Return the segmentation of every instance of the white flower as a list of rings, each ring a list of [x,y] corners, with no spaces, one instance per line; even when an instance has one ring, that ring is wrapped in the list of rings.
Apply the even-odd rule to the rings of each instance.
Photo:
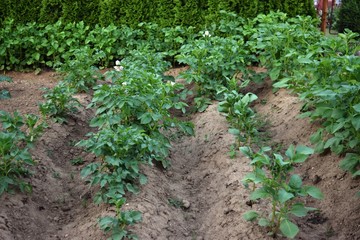
[[[167,83],[173,86],[177,83],[171,81],[167,81]]]
[[[122,63],[118,60],[116,60],[115,63],[116,66],[120,66],[121,64]]]
[[[211,37],[211,33],[210,35],[209,31],[206,30],[203,35],[203,37]]]
[[[123,70],[123,66],[119,65],[120,66],[114,66],[114,69],[117,71],[122,71]]]
[[[127,82],[123,82],[122,85],[125,86],[127,85]]]

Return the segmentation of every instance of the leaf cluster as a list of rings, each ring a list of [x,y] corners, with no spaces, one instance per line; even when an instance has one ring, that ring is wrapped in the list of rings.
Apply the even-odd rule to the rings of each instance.
[[[4,192],[13,191],[14,187],[18,188],[23,192],[25,191],[30,192],[32,188],[30,184],[23,179],[23,178],[32,174],[27,167],[34,165],[34,162],[30,153],[29,150],[33,145],[34,141],[39,137],[46,126],[44,123],[40,123],[39,119],[36,115],[28,114],[23,116],[17,111],[12,114],[4,111],[0,111],[0,187],[0,195]]]
[[[255,201],[259,199],[269,199],[271,203],[271,210],[268,214],[255,211],[249,211],[245,213],[243,217],[249,221],[253,221],[258,220],[258,225],[269,228],[271,234],[275,236],[280,232],[285,236],[289,238],[294,238],[299,231],[297,225],[291,221],[291,216],[302,217],[306,216],[308,212],[316,209],[304,206],[298,199],[302,197],[310,196],[317,199],[322,199],[323,195],[318,188],[311,186],[304,186],[301,177],[297,174],[291,174],[295,164],[304,162],[314,151],[308,147],[302,146],[296,146],[291,145],[285,153],[285,157],[278,153],[274,153],[271,155],[266,154],[271,150],[269,147],[262,147],[259,152],[253,152],[250,147],[240,147],[240,151],[251,160],[250,165],[253,165],[253,171],[244,177],[243,182],[246,186],[253,184],[252,192],[250,196],[250,200]]]

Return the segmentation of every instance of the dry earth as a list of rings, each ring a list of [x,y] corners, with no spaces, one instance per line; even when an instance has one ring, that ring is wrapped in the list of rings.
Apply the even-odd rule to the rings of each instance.
[[[131,228],[141,239],[178,240],[209,240],[272,239],[266,235],[265,230],[243,220],[241,215],[252,208],[247,205],[249,193],[241,184],[241,180],[250,169],[247,159],[239,154],[235,159],[229,159],[229,146],[234,142],[233,136],[228,133],[228,123],[217,111],[217,103],[215,102],[203,113],[195,113],[188,118],[195,124],[196,137],[174,136],[170,157],[171,167],[166,170],[153,166],[144,166],[143,171],[149,180],[138,196],[129,196],[126,207],[143,212],[143,221]],[[90,240],[107,239],[98,228],[96,218],[113,213],[113,208],[103,205],[97,206],[92,203],[91,197],[93,193],[79,176],[82,166],[73,166],[70,161],[81,156],[87,164],[97,159],[75,147],[74,143],[83,138],[86,133],[93,130],[86,126],[92,115],[91,111],[84,109],[70,119],[66,125],[51,124],[32,151],[33,156],[37,163],[32,169],[34,174],[29,180],[33,186],[33,193],[3,194],[0,198],[0,240],[30,240],[63,239]],[[319,211],[301,219],[295,219],[300,226],[301,232],[296,239],[326,239],[337,240],[360,239],[360,202],[356,194],[359,189],[359,179],[355,179],[338,168],[340,158],[331,154],[315,155],[295,170],[303,176],[304,183],[318,186],[325,194],[325,199],[321,201],[305,199],[307,205],[319,208]],[[259,99],[255,106],[256,110],[268,124],[266,129],[271,137],[269,144],[274,147],[286,147],[290,144],[309,144],[308,138],[319,126],[306,120],[297,118],[301,104],[297,97],[284,90],[274,94],[269,82],[259,86],[253,86],[250,90],[258,94]],[[23,113],[38,113],[38,103],[42,101],[42,87],[54,87],[57,81],[56,76],[53,72],[45,72],[39,75],[11,72],[6,75],[13,77],[14,83],[0,83],[0,89],[5,88],[11,92],[12,99],[0,101],[0,110],[13,111],[17,110]],[[85,106],[90,100],[91,96],[83,94],[77,96]],[[261,202],[252,206],[254,209],[266,207],[266,202]],[[175,75],[179,70],[172,70]]]

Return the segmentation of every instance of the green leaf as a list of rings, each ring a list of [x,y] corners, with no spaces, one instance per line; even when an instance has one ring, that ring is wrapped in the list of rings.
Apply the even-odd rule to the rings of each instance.
[[[113,233],[112,234],[110,239],[113,240],[122,240],[128,235],[126,230],[121,229],[117,229],[119,230]]]
[[[305,188],[305,192],[309,194],[311,196],[317,199],[323,199],[324,197],[323,193],[316,187],[312,186],[308,186]]]
[[[298,60],[299,63],[304,64],[308,64],[313,62],[311,59],[302,57],[299,57]]]
[[[310,138],[310,142],[313,144],[317,143],[322,140],[323,130],[324,129],[319,128],[321,129],[318,129],[316,133],[312,134]]]
[[[290,213],[291,213],[296,216],[299,217],[303,217],[307,215],[308,211],[307,207],[306,209],[305,206],[301,203],[297,203],[293,205],[290,211]]]
[[[151,113],[145,112],[147,113],[142,114],[139,119],[141,120],[141,124],[145,125],[150,123],[152,120],[152,118]]]
[[[243,98],[242,96],[241,102],[242,102],[247,105],[252,102],[258,99],[258,98],[255,94],[251,93],[247,93]]]
[[[8,90],[2,89],[4,90],[0,90],[0,100],[4,99],[8,99],[11,98],[10,92]]]
[[[284,236],[288,237],[289,238],[293,238],[298,234],[299,230],[299,228],[293,223],[287,219],[284,219],[280,224],[280,230]]]
[[[243,214],[243,218],[247,221],[252,221],[256,220],[259,215],[256,211],[250,210],[252,211],[249,211]]]
[[[265,218],[260,218],[258,222],[258,225],[264,227],[269,226],[270,225],[270,221]]]
[[[307,155],[310,155],[314,153],[314,150],[313,149],[306,146],[300,145],[296,147],[296,153]]]
[[[140,174],[139,179],[140,184],[143,185],[147,183],[147,177],[144,175]]]
[[[233,128],[230,128],[228,131],[229,133],[235,135],[236,136],[240,135],[241,132],[237,129]]]
[[[243,154],[249,158],[251,158],[252,154],[252,151],[250,147],[246,146],[243,146],[238,149],[243,153]]]
[[[6,81],[7,82],[13,82],[12,78],[8,76],[2,75],[0,73],[0,82]]]
[[[353,174],[357,171],[357,167],[360,163],[360,156],[359,154],[351,153],[347,153],[345,157],[340,163],[340,168],[345,171],[348,171]]]
[[[292,158],[295,156],[295,148],[293,144],[291,144],[287,150],[286,149],[285,155],[291,159]]]
[[[290,177],[289,186],[292,188],[297,189],[301,188],[302,184],[302,180],[300,176],[297,174],[295,174]]]
[[[354,117],[351,119],[351,122],[356,131],[358,131],[360,128],[360,115],[358,115]]]
[[[356,112],[360,113],[360,103],[353,106],[353,107]]]
[[[255,191],[251,193],[250,198],[252,200],[256,200],[261,198],[265,198],[269,196],[270,194],[263,188],[259,188],[261,189],[256,189]]]
[[[291,193],[290,193],[283,189],[280,189],[278,192],[278,198],[280,202],[280,203],[284,203],[289,200],[293,198],[295,196]]]
[[[274,81],[278,79],[280,74],[281,69],[279,68],[273,68],[269,73],[269,75],[272,81]]]

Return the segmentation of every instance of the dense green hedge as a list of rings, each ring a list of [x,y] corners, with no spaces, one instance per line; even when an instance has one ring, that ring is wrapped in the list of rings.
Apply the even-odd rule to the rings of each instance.
[[[15,19],[15,23],[38,22],[46,24],[57,22],[60,18],[67,23],[84,21],[85,24],[90,25],[101,24],[103,27],[112,23],[117,25],[124,24],[131,26],[135,26],[140,22],[153,22],[158,24],[163,27],[178,25],[195,26],[204,25],[205,21],[209,22],[218,19],[219,10],[223,10],[235,12],[244,17],[254,17],[260,13],[266,13],[279,10],[286,13],[290,16],[303,15],[315,16],[315,12],[313,4],[313,0],[94,0],[90,1],[86,0],[19,0],[15,1],[11,0],[0,0],[0,24],[7,18]]]
[[[339,32],[342,32],[347,28],[355,32],[356,32],[360,33],[360,1],[358,0],[343,0],[340,9],[339,16],[339,20],[337,24]]]

